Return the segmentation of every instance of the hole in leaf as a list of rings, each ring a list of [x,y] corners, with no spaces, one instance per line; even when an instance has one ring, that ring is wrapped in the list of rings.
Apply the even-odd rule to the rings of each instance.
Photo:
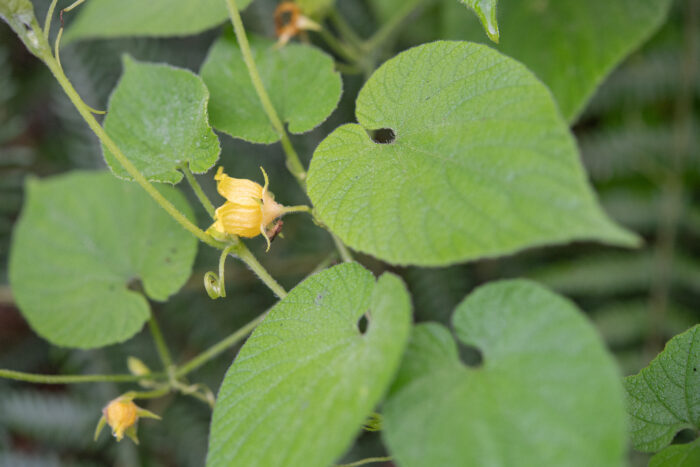
[[[393,129],[387,128],[380,129],[374,130],[370,132],[370,136],[375,143],[382,144],[391,144],[395,141],[396,135]]]
[[[476,368],[481,367],[483,363],[483,354],[477,347],[459,342],[458,345],[458,349],[459,357],[463,364],[469,367]]]
[[[143,285],[140,279],[138,278],[132,278],[127,284],[127,289],[144,294],[144,290]]]
[[[359,332],[363,335],[366,333],[369,324],[369,320],[367,318],[369,311],[368,312],[362,315],[357,324]]]
[[[673,439],[672,444],[686,444],[694,441],[697,437],[696,432],[692,429],[687,428],[678,432]]]

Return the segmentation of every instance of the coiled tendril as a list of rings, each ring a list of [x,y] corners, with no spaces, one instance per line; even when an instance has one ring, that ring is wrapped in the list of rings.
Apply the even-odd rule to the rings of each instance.
[[[208,271],[204,276],[204,286],[210,298],[214,300],[220,298],[226,298],[225,281],[224,275],[225,273],[225,262],[227,257],[236,246],[236,244],[231,244],[222,251],[219,262],[219,270],[218,275],[212,271]]]

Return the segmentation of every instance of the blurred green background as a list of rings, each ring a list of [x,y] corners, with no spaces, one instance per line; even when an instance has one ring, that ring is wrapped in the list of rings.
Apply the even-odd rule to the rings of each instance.
[[[574,299],[596,324],[627,376],[645,366],[672,336],[700,321],[700,113],[700,33],[688,30],[689,21],[679,0],[661,30],[607,79],[574,128],[586,166],[607,211],[621,223],[641,234],[647,242],[640,250],[629,251],[589,244],[531,250],[513,256],[440,269],[393,268],[409,285],[414,300],[416,321],[446,321],[455,305],[476,285],[503,277],[531,277]],[[35,335],[14,306],[7,280],[7,259],[13,225],[22,206],[24,178],[30,173],[42,177],[75,169],[104,169],[99,144],[42,64],[29,54],[5,25],[0,26],[0,368],[47,374],[124,373],[128,355],[137,356],[156,369],[159,359],[146,331],[124,344],[87,352],[51,347]],[[163,422],[142,421],[139,447],[127,441],[118,444],[106,436],[93,443],[92,433],[105,403],[133,386],[110,384],[52,386],[0,381],[0,466],[100,466],[105,465],[202,466],[205,458],[210,408],[196,400],[177,395],[151,401],[146,408],[163,415]],[[151,304],[177,361],[194,356],[273,304],[273,296],[242,265],[229,260],[226,278],[229,299],[212,302],[203,289],[202,276],[217,265],[218,252],[201,246],[191,281],[168,303]],[[120,55],[126,51],[137,59],[170,63],[197,71],[210,45],[226,26],[189,38],[97,40],[66,45],[61,53],[63,67],[87,103],[101,110],[120,75]],[[292,287],[334,252],[329,237],[302,215],[285,219],[286,238],[276,240],[268,255],[260,238],[250,242],[262,261],[285,287]],[[305,201],[285,167],[279,146],[251,145],[220,134],[223,145],[221,161],[230,175],[258,179],[260,165],[264,165],[278,199],[289,205]],[[354,120],[353,105],[363,77],[345,76],[342,103],[329,120],[309,134],[293,139],[305,163],[321,139],[339,124]],[[414,44],[444,37],[439,4],[425,10],[395,41],[387,57]],[[249,29],[272,37],[275,0],[255,0],[243,16]],[[365,0],[342,0],[337,7],[360,32],[367,35],[376,29],[376,20]],[[194,373],[191,380],[205,383],[215,392],[237,349],[233,349]],[[362,434],[347,460],[384,453],[377,434]],[[213,199],[218,199],[210,174],[198,178]],[[209,222],[188,188],[182,186],[198,213],[202,227]],[[388,267],[362,255],[359,261],[378,272]],[[43,18],[49,1],[34,0],[38,18]],[[645,464],[645,457],[632,454],[633,464]]]

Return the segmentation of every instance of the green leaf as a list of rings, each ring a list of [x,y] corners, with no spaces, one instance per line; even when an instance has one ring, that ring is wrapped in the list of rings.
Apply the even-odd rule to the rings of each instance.
[[[670,446],[664,449],[652,457],[648,467],[697,467],[700,463],[700,439],[690,443]]]
[[[12,17],[18,15],[33,15],[33,6],[29,0],[0,0],[0,16],[4,19],[9,22]]]
[[[67,30],[65,40],[138,36],[182,36],[196,34],[227,21],[228,15],[225,0],[90,0],[80,8],[80,14]],[[237,6],[241,9],[247,7],[251,0],[237,0]]]
[[[285,299],[275,306],[243,347],[227,374],[220,390],[213,416],[207,466],[239,465],[327,467],[343,454],[383,394],[396,370],[410,330],[410,298],[402,282],[392,274],[384,274],[376,281],[370,272],[355,263],[337,266],[312,276],[293,289]],[[358,322],[367,311],[371,314],[365,334],[358,330]]]
[[[668,342],[663,352],[656,357],[650,364],[636,375],[625,378],[632,440],[635,449],[646,452],[658,451],[671,442],[676,433],[687,427],[696,431],[700,428],[700,324],[683,333],[675,337]]]
[[[220,152],[219,140],[208,123],[207,107],[209,94],[201,79],[189,71],[162,64],[140,63],[125,55],[123,60],[124,72],[111,97],[104,127],[109,135],[139,171],[152,181],[178,183],[184,175],[177,168],[187,163],[193,173],[204,173],[216,163]],[[105,159],[116,176],[127,179],[131,178],[127,172],[103,144],[103,152]]]
[[[493,42],[498,43],[499,41],[499,31],[497,19],[497,0],[459,0],[474,11],[481,22],[487,35]]]
[[[146,296],[154,300],[163,301],[179,290],[190,274],[197,247],[197,240],[178,225],[137,185],[120,181],[107,172],[75,172],[43,180],[30,180],[27,185],[27,196],[24,208],[15,229],[11,251],[9,273],[13,294],[22,313],[36,332],[56,345],[81,348],[94,348],[124,341],[138,332],[150,315],[148,302],[142,294],[129,289],[137,279],[141,282]],[[191,219],[192,213],[184,197],[172,187],[163,187],[159,190]]]
[[[321,220],[350,247],[397,264],[440,265],[511,253],[532,246],[590,239],[618,245],[635,245],[635,237],[613,224],[600,209],[582,168],[575,143],[548,90],[522,65],[485,46],[461,42],[433,42],[401,53],[378,69],[360,92],[355,110],[360,124],[343,125],[326,138],[313,154],[308,181],[309,194]],[[378,144],[369,137],[368,130],[391,129],[396,139],[389,144]]]
[[[303,133],[311,130],[327,119],[339,102],[342,89],[340,75],[334,69],[333,59],[318,49],[307,45],[291,44],[276,50],[272,41],[258,37],[250,37],[250,46],[263,83],[275,108],[283,122],[288,122],[291,133]],[[224,34],[212,47],[200,73],[212,95],[210,111],[212,126],[234,137],[257,143],[273,143],[279,140],[279,136],[270,123],[251,81],[240,50],[234,38]]]
[[[453,325],[459,340],[480,350],[484,361],[478,368],[465,366],[459,359],[457,347],[448,329],[436,323],[422,324],[415,327],[398,376],[384,409],[384,438],[391,453],[401,467],[426,466],[456,467],[485,466],[620,466],[625,453],[625,418],[623,392],[616,366],[589,321],[568,301],[528,280],[498,282],[479,288],[458,306],[453,317]]]
[[[522,62],[549,86],[557,100],[563,114],[568,121],[575,121],[598,86],[614,67],[648,38],[665,20],[671,0],[499,0],[500,43],[497,48],[504,53]],[[440,36],[446,38],[485,41],[474,18],[453,0],[443,0],[443,32]]]

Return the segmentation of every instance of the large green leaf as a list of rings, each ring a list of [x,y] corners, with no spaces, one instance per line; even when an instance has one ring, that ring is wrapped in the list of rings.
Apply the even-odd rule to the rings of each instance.
[[[399,363],[410,329],[410,299],[404,285],[395,275],[384,274],[376,282],[372,274],[357,264],[343,264],[324,271],[305,280],[272,310],[243,347],[227,374],[220,390],[213,416],[207,466],[284,466],[327,467],[342,455],[386,389]],[[366,332],[362,335],[357,323],[367,311],[371,315]]]
[[[664,449],[653,457],[649,463],[649,467],[696,467],[700,465],[700,439],[690,443],[670,446]]]
[[[218,138],[209,125],[207,110],[209,94],[201,78],[187,70],[163,64],[139,63],[125,55],[123,74],[110,99],[108,113],[104,122],[105,130],[139,171],[152,181],[178,183],[184,175],[177,168],[185,164],[195,173],[205,173],[218,159],[220,148]],[[104,145],[103,154],[112,171],[119,177],[129,179],[129,174]]]
[[[251,37],[249,43],[263,83],[275,108],[283,122],[287,122],[292,133],[304,133],[314,128],[325,120],[337,106],[342,90],[340,75],[334,69],[333,59],[318,49],[307,45],[291,44],[279,49],[273,48],[273,42],[265,38]],[[270,123],[252,84],[239,47],[233,37],[224,34],[212,47],[200,73],[212,95],[210,111],[212,126],[234,137],[257,143],[272,143],[279,140],[279,136]]]
[[[628,397],[628,408],[633,446],[638,450],[648,452],[658,451],[670,443],[676,433],[687,427],[696,431],[700,428],[700,324],[687,331],[673,338],[666,346],[663,352],[638,374],[624,379]]]
[[[180,36],[196,34],[226,21],[228,16],[225,0],[90,0],[80,8],[80,14],[67,30],[66,39],[107,38],[133,36]],[[251,0],[237,0],[237,6],[242,9],[248,6]]]
[[[495,283],[478,289],[459,305],[453,317],[454,330],[460,340],[479,349],[484,357],[480,367],[467,367],[460,361],[457,346],[448,329],[436,323],[421,324],[415,328],[398,377],[384,408],[384,438],[398,465],[403,467],[538,466],[620,466],[625,452],[625,418],[623,390],[616,366],[590,323],[570,302],[529,281],[518,280]]]
[[[612,223],[600,209],[582,168],[576,145],[548,90],[522,65],[485,46],[462,42],[433,42],[402,53],[379,68],[359,93],[356,110],[359,123],[342,126],[329,135],[315,151],[309,173],[308,190],[319,216],[347,245],[395,264],[439,265],[510,253],[528,247],[590,238],[617,245],[635,244],[635,238]],[[396,137],[390,144],[378,144],[369,137],[368,130],[390,129]]]
[[[551,88],[566,119],[574,121],[605,76],[625,57],[649,37],[665,19],[671,0],[499,0],[498,21],[501,30],[499,50],[525,64]],[[454,0],[443,0],[443,38],[482,41],[486,40],[474,17]]]
[[[141,282],[146,295],[153,300],[165,300],[182,286],[190,274],[197,247],[197,240],[178,225],[137,185],[119,180],[107,172],[76,172],[43,180],[30,180],[27,185],[27,196],[24,209],[14,231],[9,270],[12,291],[22,313],[36,332],[56,345],[83,348],[94,348],[126,340],[138,332],[150,315],[148,302],[143,295],[130,289],[137,279]],[[162,187],[161,192],[191,218],[192,214],[185,198],[171,187]]]

